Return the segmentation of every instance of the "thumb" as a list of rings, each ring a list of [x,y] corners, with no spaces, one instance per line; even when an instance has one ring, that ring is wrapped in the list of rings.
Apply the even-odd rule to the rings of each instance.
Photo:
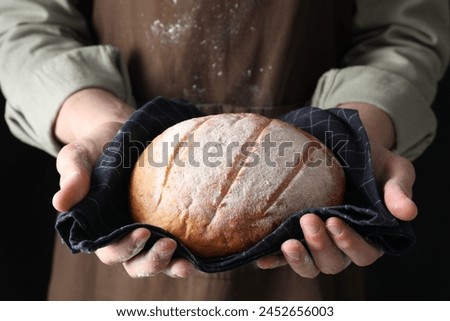
[[[390,157],[387,158],[384,167],[384,183],[382,180],[383,188],[384,200],[387,208],[393,215],[399,219],[408,221],[413,219],[417,216],[418,210],[416,205],[412,199],[412,192],[415,179],[415,170],[413,164],[408,160],[398,155],[391,153]]]
[[[83,144],[77,143],[72,143],[63,147],[57,157],[57,169],[60,174],[60,189],[53,197],[52,203],[55,209],[59,211],[67,211],[74,205],[83,199],[88,192],[90,183],[90,178],[92,167],[93,166],[89,156],[88,157],[89,151]]]
[[[105,144],[108,143],[122,125],[122,123],[116,122],[110,122],[98,126],[84,137],[66,145],[62,148],[57,158],[57,169],[60,174],[60,189],[53,197],[53,205],[57,211],[66,211],[84,198],[88,194],[90,186],[90,176],[95,163],[101,154]]]

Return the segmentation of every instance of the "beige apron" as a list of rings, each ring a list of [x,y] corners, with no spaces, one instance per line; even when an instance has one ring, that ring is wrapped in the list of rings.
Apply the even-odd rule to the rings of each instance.
[[[331,68],[336,67],[349,44],[353,9],[351,1],[337,0],[248,0],[244,1],[168,0],[139,0],[127,1],[95,0],[91,11],[92,25],[100,43],[112,44],[120,48],[129,70],[134,94],[139,105],[157,96],[169,98],[183,98],[195,103],[206,113],[215,113],[249,111],[274,117],[292,109],[307,104],[320,75]],[[198,272],[188,279],[173,279],[164,275],[143,279],[131,279],[120,265],[112,267],[102,264],[94,254],[71,254],[65,245],[57,241],[52,279],[49,294],[49,300],[286,300],[363,299],[363,285],[362,270],[353,266],[337,276],[321,276],[313,280],[301,278],[287,267],[262,271],[251,264],[232,271],[213,274]]]

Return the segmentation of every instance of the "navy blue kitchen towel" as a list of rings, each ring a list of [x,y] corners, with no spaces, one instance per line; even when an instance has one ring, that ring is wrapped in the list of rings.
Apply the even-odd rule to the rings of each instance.
[[[282,225],[256,245],[241,253],[219,258],[206,258],[196,257],[180,241],[175,256],[186,258],[202,271],[210,273],[224,271],[232,269],[279,250],[281,244],[286,240],[292,238],[303,240],[303,235],[299,225],[299,218],[306,213],[315,213],[324,219],[334,216],[342,218],[371,243],[391,255],[401,255],[412,249],[416,242],[415,234],[410,223],[398,220],[387,210],[381,198],[373,175],[369,143],[364,129],[356,110],[335,108],[324,110],[314,107],[301,107],[282,116],[281,119],[305,130],[324,142],[338,158],[343,166],[346,177],[346,192],[344,205],[331,207],[305,209],[292,214]],[[178,122],[203,115],[194,105],[187,101],[157,97],[137,110],[123,126],[106,148],[93,169],[90,191],[86,197],[69,211],[58,214],[56,229],[62,239],[73,253],[90,253],[114,241],[138,227],[145,227],[151,230],[152,235],[147,245],[147,249],[160,237],[172,235],[157,227],[132,222],[128,207],[128,183],[133,166],[142,151],[157,135]]]

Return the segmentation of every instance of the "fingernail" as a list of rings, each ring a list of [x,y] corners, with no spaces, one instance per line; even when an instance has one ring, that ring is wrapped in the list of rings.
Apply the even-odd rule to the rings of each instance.
[[[335,224],[327,226],[328,231],[333,235],[336,236],[338,236],[342,234],[342,227],[338,225],[333,225]]]
[[[300,253],[297,251],[286,251],[285,253],[289,258],[290,259],[294,261],[298,261],[300,258]]]
[[[180,270],[176,272],[176,276],[180,278],[185,278],[189,276],[193,272],[193,268],[189,267],[190,268],[185,268]]]
[[[134,248],[132,252],[131,257],[133,257],[142,251],[142,250],[146,244],[147,240],[148,239],[144,239],[142,240],[137,240],[137,241],[134,246]]]
[[[309,234],[317,234],[319,232],[320,228],[321,227],[315,224],[307,224],[302,228]]]
[[[269,268],[271,269],[278,268],[281,264],[282,260],[278,257],[276,257],[276,260],[274,260]]]
[[[165,238],[167,239],[162,239],[158,241],[157,245],[158,255],[160,259],[167,259],[172,257],[177,245],[177,244],[173,239]]]

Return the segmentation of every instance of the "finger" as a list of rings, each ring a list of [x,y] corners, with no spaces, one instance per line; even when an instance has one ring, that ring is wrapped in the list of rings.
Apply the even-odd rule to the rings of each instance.
[[[196,269],[195,268],[190,262],[184,259],[172,259],[172,260],[168,266],[164,271],[165,274],[171,277],[178,278],[186,278],[193,274]]]
[[[378,183],[382,186],[383,195],[386,206],[393,215],[402,220],[413,220],[417,215],[418,210],[416,205],[412,200],[413,185],[415,180],[415,170],[413,164],[407,159],[387,150],[382,150],[375,159],[374,167]]]
[[[281,249],[287,262],[294,271],[299,275],[306,278],[314,278],[320,273],[319,269],[315,265],[314,261],[304,246],[297,240],[292,239],[283,243]]]
[[[255,262],[257,266],[258,267],[262,269],[273,269],[282,266],[286,265],[287,263],[283,255],[268,255],[270,256],[266,256],[259,259]]]
[[[177,244],[173,239],[167,238],[161,238],[153,245],[151,249],[136,256],[131,259],[124,262],[123,265],[129,275],[134,278],[150,277],[158,274],[164,271],[168,267],[176,248]]]
[[[343,222],[341,219],[333,217],[328,219],[326,222],[326,228],[337,247],[354,263],[359,266],[366,266],[373,263],[384,254],[382,251],[369,244],[364,238],[353,229]]]
[[[300,224],[309,250],[317,268],[322,272],[326,274],[337,274],[346,268],[351,262],[349,258],[335,245],[328,233],[324,222],[317,215],[307,214],[300,218]]]
[[[418,212],[416,204],[412,200],[412,192],[415,179],[415,171],[411,162],[402,157],[396,155],[392,157],[392,159],[386,166],[386,179],[383,190],[385,203],[388,209],[393,215],[402,220],[411,220],[416,217]]]
[[[95,252],[98,257],[102,262],[106,264],[111,265],[124,262],[132,258],[142,251],[151,234],[149,230],[145,228],[138,228],[122,238],[116,242],[104,247],[99,249]]]
[[[401,220],[408,221],[412,220],[416,217],[418,213],[418,209],[416,204],[407,195],[404,190],[397,182],[392,180],[387,182],[384,187],[384,197],[386,206],[391,213],[396,217]]]
[[[57,169],[60,174],[60,190],[53,196],[53,206],[59,211],[67,211],[78,202],[82,200],[89,190],[90,178],[93,165],[91,152],[87,147],[79,143],[73,143],[65,146],[60,152],[57,158]]]

